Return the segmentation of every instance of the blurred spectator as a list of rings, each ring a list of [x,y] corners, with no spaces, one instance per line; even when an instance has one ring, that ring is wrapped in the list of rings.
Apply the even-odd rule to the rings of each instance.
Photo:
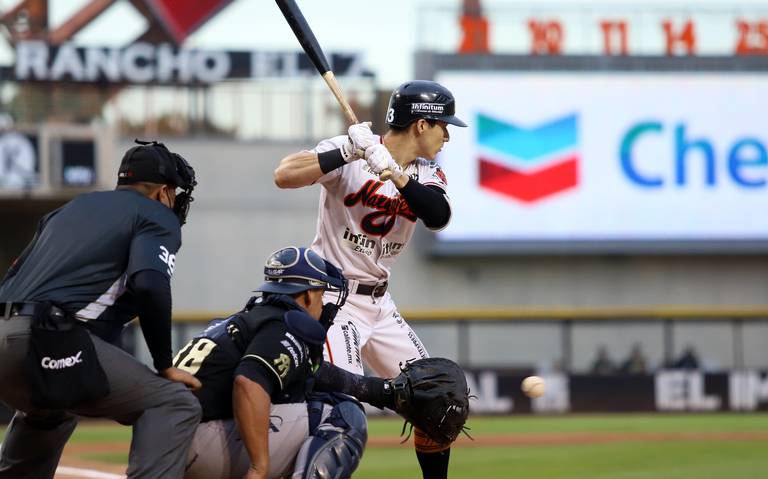
[[[688,345],[683,352],[683,354],[673,363],[672,367],[682,369],[700,369],[700,361],[696,352],[693,346]]]
[[[625,374],[646,374],[648,371],[648,362],[639,343],[634,343],[628,357],[621,365],[621,372]]]
[[[601,345],[598,350],[597,355],[591,367],[591,373],[599,375],[607,375],[616,373],[617,371],[616,365],[612,359],[608,356],[607,348],[603,345]]]

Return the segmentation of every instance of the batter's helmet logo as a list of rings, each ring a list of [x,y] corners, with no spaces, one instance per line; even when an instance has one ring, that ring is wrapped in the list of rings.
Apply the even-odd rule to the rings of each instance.
[[[432,114],[443,115],[445,111],[445,105],[437,103],[412,103],[411,106],[411,114]]]
[[[477,114],[477,142],[479,154],[479,181],[482,188],[528,203],[532,203],[561,192],[574,188],[578,183],[578,173],[579,153],[577,149],[578,141],[578,118],[575,113],[532,127],[527,128],[482,114]]]

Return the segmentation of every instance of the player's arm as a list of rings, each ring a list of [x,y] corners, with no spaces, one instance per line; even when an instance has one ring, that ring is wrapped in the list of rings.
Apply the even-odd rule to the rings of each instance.
[[[142,332],[152,357],[155,368],[161,376],[173,381],[181,382],[193,390],[198,390],[201,386],[200,381],[189,373],[172,366],[171,333],[171,294],[170,279],[164,274],[152,269],[144,269],[131,275],[128,281],[128,287],[135,297],[137,311]]]
[[[271,402],[269,394],[259,383],[252,380],[243,375],[237,375],[234,380],[233,393],[233,405],[234,415],[240,436],[249,456],[251,462],[248,474],[244,477],[256,479],[266,478],[269,468],[268,432],[269,428],[269,417]]]
[[[274,182],[279,188],[284,189],[298,188],[314,184],[319,178],[325,174],[321,166],[319,154],[312,151],[305,150],[289,155],[282,159],[278,167],[274,173]],[[340,155],[338,155],[342,163],[339,167],[345,163]],[[324,154],[328,156],[329,151]],[[340,150],[333,150],[337,152]]]
[[[139,215],[136,219],[135,233],[130,246],[127,270],[127,286],[135,298],[137,312],[142,331],[153,360],[154,365],[159,374],[167,379],[183,383],[195,391],[201,387],[200,381],[188,372],[172,367],[171,324],[172,299],[170,281],[175,265],[175,256],[181,244],[180,224],[171,211],[163,207]]]
[[[234,415],[238,429],[251,461],[250,477],[266,477],[269,465],[268,437],[269,433],[269,414],[273,395],[285,390],[292,382],[307,379],[300,374],[293,356],[285,345],[295,340],[286,335],[286,326],[280,321],[271,321],[261,327],[248,346],[234,373],[235,377],[233,388],[233,403]],[[301,345],[294,343],[296,352]]]
[[[365,152],[370,166],[373,162],[379,165],[373,171],[380,171],[386,169],[390,171],[389,180],[394,184],[413,213],[422,220],[427,227],[434,230],[442,229],[448,224],[451,214],[450,204],[445,191],[446,184],[444,174],[437,166],[419,174],[428,174],[433,176],[424,185],[416,180],[411,179],[409,175],[405,174],[384,145],[375,145]]]
[[[440,229],[446,226],[450,219],[451,213],[449,201],[445,193],[441,188],[431,185],[424,185],[403,175],[406,181],[402,187],[398,186],[398,190],[414,214],[421,219],[428,228],[433,229]]]
[[[314,389],[321,392],[340,392],[354,397],[361,401],[376,407],[394,409],[394,399],[390,382],[391,381],[376,377],[367,377],[349,372],[327,362],[323,362],[314,377]]]
[[[366,148],[378,142],[377,138],[371,131],[369,122],[351,125],[348,130],[348,135],[345,141],[335,143],[331,140],[321,141],[313,151],[306,150],[291,154],[282,159],[274,174],[274,182],[280,189],[298,188],[313,184],[325,175],[339,169],[348,163],[355,161],[361,158]]]

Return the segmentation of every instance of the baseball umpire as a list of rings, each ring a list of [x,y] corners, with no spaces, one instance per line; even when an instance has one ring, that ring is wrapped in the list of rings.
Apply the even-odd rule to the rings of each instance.
[[[449,139],[448,125],[467,126],[455,114],[455,99],[448,89],[434,81],[411,81],[401,85],[392,93],[386,118],[388,130],[381,138],[373,134],[367,122],[349,126],[348,134],[320,141],[313,150],[294,153],[282,159],[275,173],[275,182],[279,188],[295,188],[321,183],[320,210],[312,249],[341,267],[350,284],[349,300],[328,333],[326,359],[344,369],[359,374],[363,372],[363,360],[381,377],[395,377],[400,363],[412,358],[424,358],[428,355],[425,347],[399,313],[388,289],[391,268],[412,237],[419,219],[431,230],[440,230],[448,224],[451,215],[446,176],[434,159]],[[417,428],[415,435],[416,452],[425,479],[444,479],[447,475],[450,444],[430,439]],[[381,180],[379,176],[385,169],[392,173],[388,181]]]
[[[367,423],[362,407],[350,394],[377,407],[395,409],[408,420],[435,436],[451,443],[461,430],[468,414],[468,393],[463,371],[448,360],[437,358],[409,363],[395,380],[358,376],[323,361],[322,349],[327,330],[347,296],[346,280],[337,268],[307,248],[286,247],[268,257],[264,270],[267,281],[257,289],[263,296],[251,298],[243,309],[227,318],[215,320],[179,352],[174,360],[175,365],[192,373],[202,382],[202,387],[196,394],[202,404],[203,417],[192,444],[185,479],[277,478],[289,475],[296,479],[347,478],[354,472],[362,456],[367,438]],[[324,294],[335,299],[323,305]]]
[[[121,159],[116,190],[82,194],[43,218],[32,241],[13,264],[0,285],[0,400],[16,410],[0,452],[0,478],[53,478],[64,446],[76,426],[75,415],[109,418],[134,427],[127,474],[129,478],[181,478],[188,448],[200,417],[200,405],[188,388],[199,388],[200,382],[187,372],[172,367],[171,333],[171,280],[181,239],[180,226],[185,222],[196,181],[193,168],[179,155],[171,152],[160,142],[138,142]],[[156,373],[114,345],[124,325],[137,316],[156,368]]]

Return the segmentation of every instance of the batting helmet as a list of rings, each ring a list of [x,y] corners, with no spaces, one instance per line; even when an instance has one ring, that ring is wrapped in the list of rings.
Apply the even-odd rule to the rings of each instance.
[[[386,120],[389,125],[400,127],[406,127],[414,121],[421,118],[425,119],[438,120],[461,127],[467,126],[464,122],[455,116],[455,100],[451,92],[445,87],[434,81],[416,80],[401,85],[393,91],[388,107]]]
[[[294,294],[313,289],[320,289],[339,292],[341,297],[346,298],[347,282],[340,270],[310,249],[289,246],[275,252],[267,258],[264,269],[265,281],[256,291],[258,292],[284,294]]]

